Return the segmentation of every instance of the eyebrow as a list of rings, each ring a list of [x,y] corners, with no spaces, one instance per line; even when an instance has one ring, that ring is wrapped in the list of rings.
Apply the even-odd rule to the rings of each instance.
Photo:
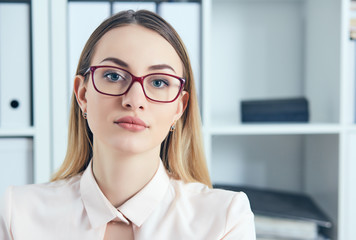
[[[101,63],[105,61],[110,61],[122,67],[128,68],[130,66],[127,63],[122,60],[121,60],[117,58],[112,57],[108,57],[101,61]]]
[[[108,57],[101,61],[102,62],[106,61],[110,61],[122,67],[129,68],[129,65],[124,61],[114,57]],[[149,67],[148,66],[148,70],[158,70],[169,69],[176,73],[174,69],[170,65],[166,64],[156,64],[158,65],[153,65]]]
[[[170,66],[166,64],[156,64],[158,65],[153,65],[148,68],[150,70],[156,70],[169,69],[173,71],[175,73],[176,73],[174,69]]]

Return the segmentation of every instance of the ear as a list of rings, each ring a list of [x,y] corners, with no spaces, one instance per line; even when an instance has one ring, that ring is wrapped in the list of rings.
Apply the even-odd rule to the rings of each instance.
[[[175,117],[174,116],[175,121],[178,121],[183,114],[188,104],[189,98],[189,93],[187,91],[183,91],[182,94],[183,95],[179,97],[178,102],[179,100],[177,110]]]
[[[86,100],[87,85],[84,80],[84,77],[80,75],[76,75],[74,79],[74,84],[73,88],[78,104],[83,112],[87,112],[87,98]]]

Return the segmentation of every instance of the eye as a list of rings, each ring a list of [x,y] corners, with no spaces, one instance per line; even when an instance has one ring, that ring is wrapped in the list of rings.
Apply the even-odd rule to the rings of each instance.
[[[156,88],[162,88],[166,86],[169,86],[168,81],[161,79],[155,79],[151,81],[152,86]]]
[[[108,80],[108,81],[115,82],[122,80],[124,80],[124,79],[119,73],[115,72],[108,72],[104,74],[104,78]]]

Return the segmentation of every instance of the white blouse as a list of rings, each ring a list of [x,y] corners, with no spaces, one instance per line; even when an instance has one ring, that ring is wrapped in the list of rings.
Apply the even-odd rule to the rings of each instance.
[[[161,162],[157,171],[151,181],[138,193],[116,209],[106,198],[98,186],[93,175],[90,164],[83,173],[66,180],[62,180],[43,184],[36,184],[17,187],[9,187],[1,204],[0,219],[0,240],[12,240],[76,240],[80,239],[91,240],[103,240],[108,223],[115,221],[129,225],[132,230],[134,239],[141,240],[214,240],[222,239],[247,240],[255,240],[254,217],[251,211],[247,196],[241,192],[234,192],[209,188],[201,183],[186,183],[170,178]]]

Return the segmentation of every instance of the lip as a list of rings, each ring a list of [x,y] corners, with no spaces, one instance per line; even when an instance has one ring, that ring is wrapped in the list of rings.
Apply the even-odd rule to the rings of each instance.
[[[113,122],[116,124],[125,129],[132,131],[141,131],[147,128],[148,127],[146,123],[142,120],[140,118],[129,116],[125,116]]]

